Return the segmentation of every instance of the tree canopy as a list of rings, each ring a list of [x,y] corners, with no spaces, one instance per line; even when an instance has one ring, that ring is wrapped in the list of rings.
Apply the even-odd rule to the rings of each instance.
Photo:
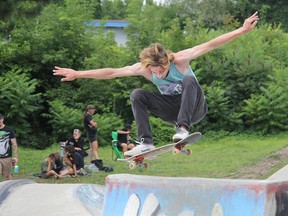
[[[266,134],[287,131],[287,111],[288,107],[287,70],[288,29],[286,1],[277,1],[277,5],[270,0],[243,0],[239,1],[225,0],[171,0],[159,5],[147,0],[144,6],[142,0],[103,0],[73,0],[29,1],[7,0],[0,3],[0,93],[1,103],[0,112],[6,116],[6,124],[11,125],[16,131],[21,145],[45,148],[53,143],[65,140],[76,127],[82,129],[82,117],[86,106],[91,103],[97,107],[96,120],[99,126],[100,144],[104,145],[110,142],[111,131],[123,127],[123,123],[133,123],[133,117],[130,106],[130,92],[135,88],[143,88],[157,91],[153,85],[142,77],[130,77],[105,80],[80,79],[75,81],[62,83],[58,77],[54,77],[52,73],[54,66],[69,67],[78,70],[107,67],[120,67],[137,62],[140,51],[151,43],[160,42],[168,49],[174,52],[200,44],[226,32],[238,28],[249,15],[257,9],[260,13],[260,21],[256,29],[246,35],[240,37],[228,44],[191,62],[191,66],[204,90],[208,101],[209,109],[208,115],[200,124],[193,126],[192,130],[206,131],[211,130],[244,131],[252,131]],[[113,32],[104,33],[103,27],[97,28],[84,24],[94,19],[120,19],[127,20],[131,23],[124,30],[128,37],[126,46],[118,46]],[[169,142],[167,125],[157,118],[152,117],[151,126],[158,129],[153,132],[158,142]]]

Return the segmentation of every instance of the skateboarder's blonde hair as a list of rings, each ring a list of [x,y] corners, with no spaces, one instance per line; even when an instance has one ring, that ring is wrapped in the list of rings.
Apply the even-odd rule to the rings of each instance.
[[[142,67],[146,68],[150,66],[161,66],[164,68],[165,68],[169,65],[169,61],[174,59],[173,55],[171,53],[168,49],[167,52],[164,47],[159,43],[153,43],[148,47],[144,49],[141,51],[139,56]]]

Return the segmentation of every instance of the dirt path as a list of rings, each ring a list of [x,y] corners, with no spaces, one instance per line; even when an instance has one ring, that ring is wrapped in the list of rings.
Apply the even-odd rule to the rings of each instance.
[[[236,179],[265,179],[281,168],[288,163],[288,146],[284,148],[283,148],[276,152],[272,154],[271,154],[264,158],[256,164],[246,167],[242,168],[236,172],[235,172],[225,178]]]

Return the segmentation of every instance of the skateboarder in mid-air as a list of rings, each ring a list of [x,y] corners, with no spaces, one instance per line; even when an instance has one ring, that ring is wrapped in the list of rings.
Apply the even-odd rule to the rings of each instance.
[[[190,65],[190,61],[211,51],[231,41],[239,36],[249,32],[255,27],[259,19],[256,11],[253,15],[246,19],[242,27],[228,33],[219,36],[205,43],[174,53],[167,50],[159,43],[155,43],[144,49],[140,54],[140,61],[130,66],[119,68],[106,68],[83,71],[77,71],[67,68],[56,67],[53,71],[54,75],[63,76],[62,81],[70,81],[79,78],[112,79],[112,78],[130,76],[143,76],[154,83],[158,88],[161,93],[150,92],[143,89],[135,89],[131,94],[132,109],[137,127],[139,140],[141,140],[141,144],[129,151],[125,152],[125,156],[132,156],[155,148],[153,144],[152,134],[149,122],[149,111],[162,119],[176,126],[177,131],[173,138],[174,143],[188,136],[190,125],[198,122],[203,119],[207,111],[207,106],[204,94]]]

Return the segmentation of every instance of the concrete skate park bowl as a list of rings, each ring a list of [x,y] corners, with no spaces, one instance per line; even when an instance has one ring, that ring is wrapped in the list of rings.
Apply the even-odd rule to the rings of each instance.
[[[286,166],[265,180],[242,180],[222,179],[166,177],[147,176],[122,174],[114,175],[109,175],[106,180],[106,186],[87,184],[38,184],[30,180],[17,180],[7,181],[0,183],[0,216],[7,216],[26,215],[33,216],[40,215],[44,216],[63,215],[79,215],[130,216],[171,216],[248,216],[281,216],[288,215],[288,167]]]

